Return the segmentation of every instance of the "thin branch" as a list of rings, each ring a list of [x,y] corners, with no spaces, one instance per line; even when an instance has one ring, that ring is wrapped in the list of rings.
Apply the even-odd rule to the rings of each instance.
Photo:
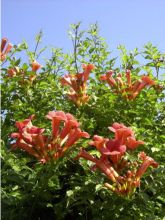
[[[34,52],[34,56],[35,58],[36,54],[38,47],[39,44],[43,34],[42,30],[41,29],[39,33],[36,37],[37,43],[36,44]]]
[[[156,77],[158,80],[159,74],[159,67],[157,66],[155,66],[156,72]]]
[[[73,41],[74,53],[74,58],[75,66],[77,73],[79,72],[77,62],[77,44],[78,30],[79,26],[77,25],[75,29],[75,40]]]

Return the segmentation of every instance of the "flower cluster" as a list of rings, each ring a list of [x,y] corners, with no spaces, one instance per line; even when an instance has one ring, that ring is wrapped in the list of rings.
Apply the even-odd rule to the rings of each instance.
[[[11,136],[12,138],[16,139],[16,143],[13,144],[12,148],[19,148],[25,151],[36,158],[43,163],[45,163],[53,159],[57,159],[63,156],[65,152],[75,144],[79,139],[83,137],[85,138],[89,138],[89,134],[85,132],[81,131],[79,123],[77,121],[71,114],[60,111],[54,112],[56,111],[52,111],[47,114],[46,118],[50,119],[52,123],[52,135],[50,136],[43,134],[45,129],[37,127],[32,125],[33,114],[31,117],[20,122],[16,122],[16,126],[18,130],[18,133],[12,133]]]
[[[89,65],[84,65],[82,66],[84,71],[82,73],[72,74],[68,74],[61,78],[61,84],[64,86],[70,86],[70,89],[68,93],[68,98],[74,102],[77,106],[80,106],[85,103],[89,100],[89,96],[86,94],[87,86],[87,81],[89,77],[89,75],[94,68],[95,68],[93,64],[87,64]]]
[[[116,193],[123,196],[130,196],[140,184],[140,179],[149,166],[157,167],[159,165],[154,160],[143,152],[139,152],[139,159],[143,162],[135,161],[132,162],[126,159],[125,154],[135,149],[144,142],[140,140],[136,140],[133,130],[130,128],[118,123],[114,123],[108,130],[112,131],[115,135],[114,139],[110,139],[95,135],[89,143],[91,146],[95,146],[101,156],[95,157],[82,148],[76,158],[83,158],[94,163],[91,169],[94,170],[98,169],[106,175],[106,176],[112,183],[105,183],[106,187]],[[12,146],[13,149],[20,148],[38,159],[41,163],[46,163],[51,160],[56,160],[64,156],[65,152],[70,148],[81,138],[89,138],[90,136],[87,132],[81,131],[80,126],[76,119],[71,114],[60,111],[51,111],[46,116],[47,119],[51,120],[52,128],[52,135],[46,135],[44,133],[45,129],[34,126],[32,122],[34,115],[20,122],[16,122],[16,126],[18,130],[17,134],[12,132],[11,137],[17,141]]]
[[[101,76],[100,79],[107,82],[111,88],[113,88],[116,93],[119,94],[119,93],[123,95],[122,96],[129,100],[132,100],[136,98],[143,88],[156,85],[155,84],[155,81],[150,78],[149,76],[145,75],[141,76],[141,77],[139,80],[132,82],[130,70],[127,70],[124,76],[121,73],[117,74],[116,78],[113,77],[114,72],[112,71],[107,72],[106,74]]]
[[[127,127],[122,124],[114,123],[109,129],[116,134],[114,139],[105,138],[95,135],[92,140],[89,144],[96,147],[100,154],[99,158],[95,157],[82,148],[77,158],[81,157],[85,159],[93,162],[92,170],[98,169],[106,175],[109,180],[111,180],[112,184],[106,183],[105,184],[106,187],[120,195],[128,196],[135,192],[136,188],[140,185],[140,179],[141,177],[149,166],[157,167],[159,165],[150,157],[146,156],[144,152],[139,153],[139,158],[144,162],[140,163],[136,161],[132,162],[125,159],[125,153],[131,151],[135,149],[140,145],[145,143],[140,140],[136,140],[132,129]]]
[[[27,72],[20,68],[21,67],[16,66],[8,69],[7,72],[8,73],[7,77],[12,78],[17,76],[21,76],[21,82],[23,85],[25,81],[28,80],[28,81],[33,82],[36,78],[37,77],[36,72],[38,70],[41,68],[41,65],[35,61],[33,61],[31,65],[31,68],[34,73],[33,73],[29,76],[28,77]]]
[[[11,43],[7,43],[8,41],[8,39],[6,38],[2,38],[1,43],[0,58],[1,61],[4,61],[5,60],[8,53],[9,53],[13,46]]]

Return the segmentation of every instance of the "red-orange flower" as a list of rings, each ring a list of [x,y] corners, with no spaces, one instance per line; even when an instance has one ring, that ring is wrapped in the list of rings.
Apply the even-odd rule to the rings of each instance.
[[[43,163],[45,163],[50,160],[57,159],[63,156],[66,151],[71,147],[81,138],[89,138],[89,134],[80,130],[79,124],[75,118],[71,114],[62,112],[63,111],[55,112],[53,111],[48,113],[46,117],[52,121],[52,134],[50,137],[43,134],[45,129],[40,128],[33,126],[31,121],[33,118],[33,116],[21,122],[16,122],[16,126],[18,130],[18,133],[12,133],[11,136],[12,138],[16,139],[16,143],[13,144],[13,148],[20,148],[24,150],[35,157]]]
[[[114,79],[113,75],[113,71],[112,70],[101,76],[100,79],[100,80],[107,81],[107,82],[112,89],[113,89],[115,93],[120,94],[118,93],[122,94],[122,96],[129,100],[132,100],[136,98],[137,96],[141,91],[143,89],[146,87],[153,86],[156,84],[154,80],[152,80],[149,76],[145,75],[141,76],[141,77],[139,80],[132,82],[131,74],[130,70],[127,70],[125,74],[126,75],[122,75],[121,73],[118,73]]]
[[[35,75],[30,75],[29,77],[29,81],[32,82],[37,78],[37,77],[36,73]]]
[[[128,137],[127,140],[126,145],[128,149],[133,150],[134,150],[137,146],[142,145],[145,143],[143,141],[139,140],[138,141],[132,136],[133,137]]]
[[[113,123],[112,127],[109,127],[109,130],[115,133],[115,141],[116,141],[121,145],[126,144],[126,141],[128,137],[134,136],[134,131],[133,133],[132,129],[127,127],[122,124],[117,123]]]
[[[89,77],[89,75],[94,68],[95,68],[93,64],[91,64],[85,65],[85,64],[82,66],[84,71],[82,73],[72,74],[68,74],[61,78],[61,84],[64,86],[69,86],[70,88],[69,92],[68,93],[68,98],[74,102],[77,106],[80,106],[85,103],[89,100],[89,96],[86,93],[87,85],[87,81]]]
[[[41,66],[37,61],[33,61],[31,65],[32,69],[32,71],[36,72],[38,70],[42,67]]]
[[[151,166],[155,168],[159,167],[158,166],[158,164],[155,160],[154,162],[154,159],[148,156],[143,152],[140,152],[139,155],[139,157],[143,162],[140,166],[136,173],[136,178],[139,179],[142,177],[142,176],[146,171],[149,166]]]
[[[131,128],[129,128],[122,124],[114,123],[109,129],[115,134],[115,138],[113,139],[104,138],[96,135],[94,136],[92,141],[89,142],[90,145],[95,146],[98,151],[101,155],[94,156],[85,150],[81,149],[77,157],[78,158],[83,158],[90,161],[94,164],[91,168],[92,171],[98,169],[105,174],[108,179],[113,183],[111,184],[105,182],[105,187],[120,195],[125,196],[129,196],[134,193],[136,189],[140,184],[140,177],[143,175],[149,165],[150,166],[157,167],[158,164],[151,158],[147,156],[143,153],[140,153],[140,158],[144,161],[142,164],[136,161],[131,162],[131,160],[127,161],[126,157],[124,157],[126,150],[133,150],[139,145],[145,143],[142,141],[136,140],[133,132]]]
[[[93,141],[92,141],[88,144],[95,146],[102,156],[105,155],[110,159],[113,164],[117,164],[121,159],[125,153],[127,149],[133,150],[134,149],[141,144],[145,144],[144,143],[143,141],[137,141],[135,138],[134,133],[131,128],[129,128],[122,124],[117,123],[113,123],[112,127],[109,127],[109,130],[115,133],[115,138],[113,139],[104,138],[96,135],[93,137]]]
[[[8,76],[9,77],[11,78],[16,76],[20,74],[20,70],[19,67],[13,67],[15,68],[10,68],[7,70]]]
[[[6,38],[2,38],[1,43],[0,59],[2,61],[4,61],[5,60],[8,53],[9,53],[13,46],[11,43],[7,43],[8,41],[8,39]]]
[[[11,78],[16,76],[17,75],[17,71],[16,73],[15,69],[11,68],[7,70],[8,74],[8,77],[12,77]]]
[[[19,76],[17,77],[20,77],[20,80],[18,81],[20,84],[24,84],[25,82],[29,82],[31,85],[36,78],[37,76],[37,74],[35,73],[29,76],[29,75],[25,73],[27,72],[17,66],[16,66],[12,68],[9,68],[7,71],[8,74],[7,77],[11,78]]]
[[[111,70],[104,75],[100,76],[100,79],[104,81],[108,81],[107,82],[111,88],[112,85],[112,87],[117,85],[116,81],[115,80],[112,75],[113,75],[114,72]]]
[[[91,155],[86,151],[82,149],[81,149],[77,157],[77,158],[81,158],[80,157],[90,161],[94,163],[96,168],[97,168],[103,172],[111,181],[115,183],[116,182],[118,177],[118,173],[115,171],[113,167],[109,165],[109,166],[102,160],[96,158]]]
[[[24,150],[35,157],[40,160],[44,158],[45,159],[47,160],[48,158],[44,156],[43,145],[45,144],[35,145],[39,142],[44,142],[46,137],[42,135],[45,129],[39,128],[35,126],[33,126],[31,121],[34,117],[34,115],[31,116],[31,117],[20,122],[16,122],[16,124],[15,124],[18,130],[18,133],[13,133],[12,132],[11,137],[16,139],[16,143],[11,146],[14,148],[20,148]]]
[[[104,154],[110,155],[109,156],[111,160],[114,164],[118,163],[118,160],[119,162],[124,154],[125,154],[126,150],[126,146],[124,145],[120,145],[120,143],[116,140],[109,140],[107,143],[107,147],[108,151]]]
[[[133,85],[132,92],[133,90],[132,99],[133,99],[140,93],[142,89],[148,86],[152,86],[156,84],[154,80],[153,80],[148,76],[142,76],[140,80],[136,81]]]

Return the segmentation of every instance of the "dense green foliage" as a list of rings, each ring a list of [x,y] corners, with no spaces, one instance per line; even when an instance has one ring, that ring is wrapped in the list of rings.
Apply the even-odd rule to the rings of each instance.
[[[165,65],[165,55],[150,43],[146,44],[142,51],[134,50],[129,53],[123,45],[118,47],[122,59],[113,58],[103,38],[99,36],[97,25],[92,25],[88,31],[80,31],[80,24],[71,25],[69,35],[73,44],[73,53],[64,53],[60,48],[52,48],[52,57],[45,62],[40,70],[36,73],[37,77],[33,80],[29,80],[34,74],[30,66],[31,62],[38,59],[45,49],[39,50],[41,39],[41,32],[36,38],[36,51],[30,51],[26,42],[13,47],[12,52],[2,64],[1,80],[2,100],[2,135],[1,153],[2,163],[2,219],[6,220],[25,219],[41,219],[45,220],[54,219],[61,220],[73,219],[82,220],[86,219],[99,220],[117,219],[126,220],[150,220],[162,220],[165,215],[165,125],[164,84],[163,77]],[[144,141],[145,145],[137,147],[135,154],[143,150],[160,164],[157,169],[149,169],[142,179],[141,186],[131,198],[120,197],[104,187],[105,175],[98,171],[91,171],[89,161],[74,159],[82,146],[95,155],[96,150],[87,144],[88,140],[84,139],[77,143],[75,147],[68,151],[63,158],[43,165],[25,152],[17,148],[14,152],[10,146],[12,141],[10,134],[16,131],[15,122],[23,120],[35,113],[34,124],[42,128],[46,128],[46,133],[51,133],[50,121],[46,120],[45,115],[52,110],[59,110],[73,114],[81,124],[81,128],[92,136],[96,134],[105,137],[112,137],[107,128],[115,122],[122,123],[132,128],[139,139]],[[111,69],[123,73],[127,70],[131,70],[133,79],[138,79],[141,74],[149,74],[156,82],[158,86],[143,89],[139,95],[133,100],[124,99],[122,95],[114,93],[108,85],[101,81],[99,77]],[[89,102],[78,107],[67,98],[67,88],[61,85],[60,79],[63,74],[81,72],[83,64],[93,63],[96,67],[90,76],[88,87]],[[8,77],[8,69],[18,67],[26,74],[13,77]],[[21,57],[24,52],[30,60],[25,62]]]

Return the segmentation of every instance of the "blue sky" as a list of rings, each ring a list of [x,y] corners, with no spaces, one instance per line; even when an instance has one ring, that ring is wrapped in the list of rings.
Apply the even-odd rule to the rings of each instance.
[[[82,20],[82,28],[88,28],[90,24],[98,22],[101,36],[105,38],[109,46],[109,49],[115,52],[118,45],[123,43],[130,51],[136,47],[142,48],[143,45],[149,41],[158,46],[161,51],[165,51],[165,30],[164,26],[165,20],[165,0],[76,0],[2,0],[2,9],[1,36],[6,37],[14,44],[20,43],[25,39],[33,48],[34,42],[34,37],[41,27],[44,33],[42,44],[57,47],[65,48],[65,50],[70,50],[71,46],[71,42],[68,38],[67,31],[71,23],[75,23]]]

